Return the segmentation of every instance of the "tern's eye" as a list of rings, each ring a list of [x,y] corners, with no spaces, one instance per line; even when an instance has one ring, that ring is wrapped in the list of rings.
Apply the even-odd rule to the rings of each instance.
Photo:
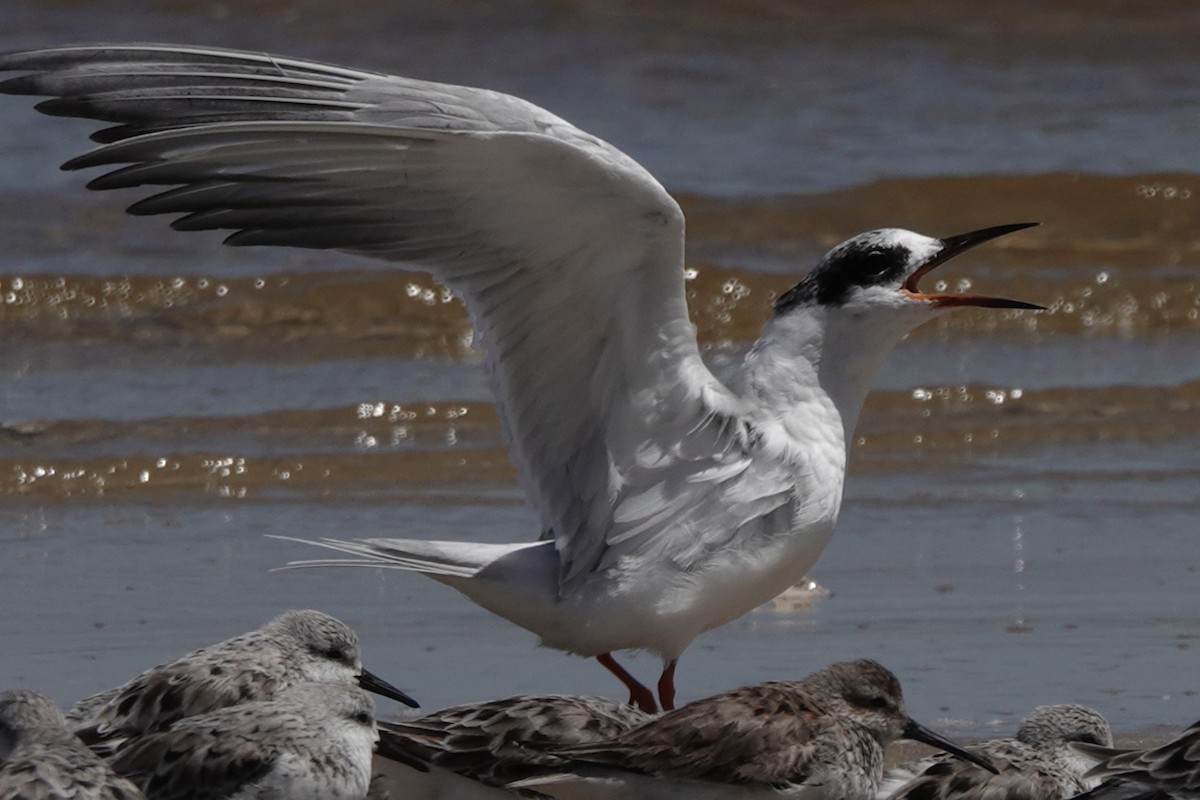
[[[866,253],[863,257],[863,270],[865,274],[872,275],[882,275],[890,268],[890,262],[886,254],[881,251],[873,250]]]
[[[850,280],[859,286],[870,286],[877,285],[893,279],[898,279],[903,272],[907,261],[905,252],[899,248],[871,246],[852,254],[848,264]]]

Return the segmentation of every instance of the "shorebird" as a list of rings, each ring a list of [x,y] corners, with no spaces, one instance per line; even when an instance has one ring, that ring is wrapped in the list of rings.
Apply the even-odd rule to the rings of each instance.
[[[180,214],[174,229],[232,229],[225,243],[333,249],[427,270],[464,299],[470,314],[521,486],[540,521],[541,540],[507,545],[401,539],[325,540],[321,544],[356,556],[306,564],[379,566],[422,572],[538,636],[543,645],[598,660],[624,683],[639,706],[653,711],[656,696],[615,661],[613,651],[643,648],[664,660],[656,695],[664,708],[674,707],[676,661],[693,639],[771,599],[806,574],[829,540],[839,514],[849,442],[871,381],[893,345],[913,328],[949,310],[965,307],[1036,309],[1029,303],[977,295],[926,292],[917,285],[924,275],[970,247],[1033,224],[1002,225],[942,239],[893,228],[863,233],[832,249],[797,285],[774,301],[774,314],[728,384],[716,379],[701,357],[684,293],[684,219],[680,207],[651,174],[623,152],[532,103],[494,91],[433,83],[265,54],[176,45],[84,45],[0,55],[0,69],[29,72],[0,84],[2,92],[52,96],[37,107],[46,113],[116,122],[92,137],[106,144],[66,163],[64,168],[110,167],[89,188],[169,187],[130,206],[131,214]]]
[[[415,719],[379,723],[380,738],[372,796],[411,800],[458,800],[511,797],[514,793],[503,788],[509,783],[532,776],[562,762],[560,758],[541,751],[543,747],[594,743],[613,738],[652,718],[635,707],[600,697],[561,695],[524,695],[452,707]]]
[[[60,709],[46,696],[30,690],[11,690],[0,694],[0,800],[142,800],[142,792],[130,782],[118,776],[72,734]]]
[[[1023,719],[1015,738],[995,739],[975,745],[972,749],[988,759],[1000,772],[992,773],[953,758],[949,753],[939,753],[888,770],[875,800],[1060,800],[1079,794],[1099,782],[1086,780],[1083,775],[1097,762],[1074,751],[1072,743],[1112,746],[1111,728],[1104,717],[1092,709],[1073,704],[1039,706]]]
[[[1084,776],[1089,779],[1102,782],[1083,796],[1090,800],[1200,800],[1200,720],[1185,730],[1180,736],[1158,747],[1143,749],[1119,749],[1093,744],[1076,744],[1071,747],[1085,757],[1100,761]]]
[[[798,681],[776,681],[749,686],[693,702],[610,739],[596,743],[539,748],[564,760],[540,776],[514,782],[510,788],[530,789],[560,799],[586,798],[621,800],[796,798],[807,800],[873,800],[880,783],[885,748],[894,740],[906,737],[942,748],[991,770],[987,760],[961,748],[911,719],[906,712],[897,677],[876,662],[867,660],[835,663]]]
[[[167,729],[133,739],[111,758],[112,769],[136,783],[150,800],[363,800],[371,777],[371,755],[377,739],[373,702],[360,688],[340,683],[303,683],[288,688],[271,700],[250,702],[177,721]]]
[[[107,754],[127,738],[164,730],[179,719],[250,701],[267,700],[293,685],[320,681],[352,684],[415,707],[412,698],[363,668],[357,634],[344,623],[325,613],[312,610],[295,610],[286,612],[257,629],[193,652],[147,670],[124,684],[81,701],[66,714],[80,739]]]

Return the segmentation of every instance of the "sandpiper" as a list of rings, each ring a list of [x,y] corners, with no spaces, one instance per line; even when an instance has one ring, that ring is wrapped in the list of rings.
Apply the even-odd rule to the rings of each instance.
[[[898,738],[910,738],[940,747],[987,768],[993,768],[982,758],[961,748],[912,720],[906,713],[899,683],[893,674],[872,660],[835,663],[798,681],[777,681],[744,687],[690,703],[610,739],[596,743],[545,747],[544,751],[562,758],[564,763],[543,775],[510,783],[511,788],[529,789],[558,798],[646,798],[805,798],[809,800],[872,800],[880,785],[885,747]]]
[[[325,681],[353,684],[415,707],[413,699],[362,667],[358,636],[344,622],[316,610],[291,610],[255,630],[203,648],[147,670],[122,685],[80,701],[66,716],[82,740],[108,754],[125,738],[165,729],[179,719],[250,701],[269,699],[285,688],[304,682]]]
[[[30,690],[11,690],[0,694],[0,800],[142,800],[143,796],[139,789],[129,781],[116,775],[107,764],[78,740],[69,729],[62,711],[45,695]]]
[[[1060,704],[1039,706],[1023,719],[1014,738],[995,739],[973,746],[973,750],[986,757],[1000,772],[993,774],[941,752],[888,770],[876,800],[1059,800],[1079,794],[1097,783],[1082,777],[1096,762],[1076,752],[1069,745],[1076,743],[1111,746],[1112,736],[1108,721],[1095,710],[1081,705]]]
[[[377,740],[373,702],[360,688],[342,683],[301,683],[282,691],[272,700],[250,702],[178,720],[167,729],[131,740],[111,758],[112,769],[136,783],[151,800],[364,800],[371,776],[372,751]]]

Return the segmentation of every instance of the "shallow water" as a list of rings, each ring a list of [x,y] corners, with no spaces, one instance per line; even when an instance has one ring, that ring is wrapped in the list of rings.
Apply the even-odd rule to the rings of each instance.
[[[803,674],[836,659],[873,655],[902,677],[912,714],[964,736],[992,735],[1039,702],[1092,704],[1125,731],[1196,718],[1200,635],[1200,183],[1194,122],[1200,110],[1199,11],[1185,0],[1139,4],[1137,12],[1085,3],[929,6],[858,1],[836,15],[807,4],[697,4],[481,3],[254,4],[74,2],[60,5],[19,1],[5,5],[0,49],[92,40],[169,40],[256,48],[513,91],[624,147],[680,195],[689,220],[689,298],[702,340],[719,370],[752,342],[773,297],[836,241],[885,223],[940,234],[1031,218],[1044,224],[966,256],[939,276],[951,285],[1043,303],[1045,314],[963,312],[914,333],[890,360],[862,417],[840,529],[811,576],[833,592],[804,608],[766,607],[696,641],[679,668],[683,700],[749,682]],[[54,169],[84,147],[88,124],[35,115],[28,98],[0,97],[0,324],[0,537],[6,553],[0,573],[0,686],[42,687],[65,704],[170,656],[254,626],[287,607],[314,606],[343,617],[362,633],[369,667],[410,690],[428,707],[525,691],[615,692],[614,682],[594,664],[535,647],[533,639],[419,575],[269,569],[317,553],[264,535],[395,535],[499,541],[533,538],[536,526],[516,487],[461,307],[425,277],[389,273],[352,258],[305,251],[220,249],[220,236],[174,234],[158,219],[130,219],[119,211],[136,197],[85,194],[83,177]],[[644,655],[632,667],[647,676],[658,666]]]

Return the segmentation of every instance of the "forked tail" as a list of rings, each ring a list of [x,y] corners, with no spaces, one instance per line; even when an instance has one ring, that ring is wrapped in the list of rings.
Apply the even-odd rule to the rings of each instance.
[[[347,554],[356,558],[327,558],[289,561],[282,569],[292,569],[316,567],[364,567],[398,569],[423,573],[434,577],[475,578],[482,570],[506,557],[528,549],[541,547],[547,543],[494,544],[403,539],[370,539],[344,540],[329,538],[313,540],[287,536],[269,535],[269,538],[298,542],[321,547]]]

